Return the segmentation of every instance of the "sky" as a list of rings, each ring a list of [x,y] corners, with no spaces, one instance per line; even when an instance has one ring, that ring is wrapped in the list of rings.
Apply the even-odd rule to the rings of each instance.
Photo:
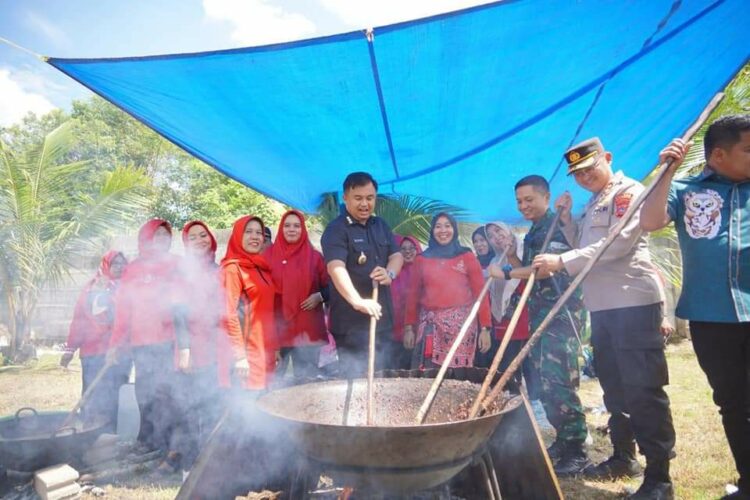
[[[34,0],[0,0],[0,36],[37,54],[53,57],[76,58],[118,57],[195,52],[253,46],[310,38],[380,26],[486,3],[490,0]],[[92,95],[88,90],[30,54],[0,42],[0,127],[16,123],[28,112],[43,114],[55,108],[69,109],[72,100],[86,98]]]

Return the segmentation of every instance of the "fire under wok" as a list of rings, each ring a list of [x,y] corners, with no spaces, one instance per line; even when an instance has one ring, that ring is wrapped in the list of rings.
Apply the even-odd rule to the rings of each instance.
[[[302,385],[276,390],[261,397],[257,402],[259,410],[285,427],[300,452],[310,461],[340,484],[366,490],[394,493],[408,493],[433,487],[450,479],[467,466],[491,436],[505,414],[521,404],[520,396],[513,397],[503,409],[472,420],[461,420],[458,409],[477,394],[480,385],[470,380],[480,380],[486,370],[461,370],[464,380],[445,380],[423,425],[416,425],[414,420],[418,410],[433,381],[420,371],[391,372],[375,380],[374,426],[366,426],[366,379],[336,380]]]

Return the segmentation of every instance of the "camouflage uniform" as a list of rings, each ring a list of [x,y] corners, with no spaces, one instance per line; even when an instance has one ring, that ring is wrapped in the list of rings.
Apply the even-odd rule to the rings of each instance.
[[[579,384],[578,341],[564,306],[556,315],[530,353],[533,366],[539,372],[541,380],[541,401],[548,419],[556,431],[558,441],[584,441],[587,435],[585,417],[577,391]],[[566,290],[572,279],[564,270],[550,278],[536,281],[529,297],[528,304],[531,332],[535,331],[559,297],[552,280],[556,279],[561,291]],[[529,266],[536,255],[541,253],[543,244],[555,215],[549,210],[542,219],[534,223],[524,239],[523,266]],[[575,327],[580,331],[585,319],[581,291],[577,290],[565,304],[576,322]],[[561,254],[572,248],[560,229],[557,227],[545,253]]]

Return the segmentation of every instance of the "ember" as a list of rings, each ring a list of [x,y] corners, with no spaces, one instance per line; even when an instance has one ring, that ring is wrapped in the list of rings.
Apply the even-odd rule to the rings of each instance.
[[[264,490],[260,492],[249,492],[247,496],[237,496],[234,500],[278,500],[282,495],[283,491],[279,491],[273,492],[268,490]]]

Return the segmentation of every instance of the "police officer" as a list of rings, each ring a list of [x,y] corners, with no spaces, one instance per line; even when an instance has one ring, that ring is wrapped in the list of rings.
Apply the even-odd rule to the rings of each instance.
[[[646,457],[647,464],[643,483],[630,499],[671,499],[674,495],[669,472],[669,461],[673,454],[675,436],[668,397],[663,388],[669,381],[661,331],[663,293],[658,276],[649,256],[647,237],[640,228],[638,214],[621,230],[620,235],[602,256],[583,283],[584,301],[591,314],[592,340],[595,367],[604,393],[604,402],[611,415],[609,424],[614,453],[609,459],[584,471],[585,476],[598,479],[638,476],[643,472],[635,457],[635,442]],[[626,212],[630,204],[644,189],[640,183],[611,169],[612,154],[606,151],[598,138],[591,138],[572,147],[565,154],[569,175],[573,175],[580,186],[593,193],[579,221],[573,222],[570,212],[572,200],[567,192],[556,201],[566,236],[576,248],[560,255],[545,254],[536,257],[533,266],[541,271],[554,272],[564,270],[573,275],[579,273],[596,251],[610,230]]]
[[[347,377],[362,376],[366,371],[370,316],[379,319],[377,329],[378,355],[375,360],[382,367],[385,341],[391,337],[392,323],[392,306],[389,286],[402,267],[403,259],[389,226],[384,220],[374,215],[377,196],[377,183],[369,173],[355,172],[347,176],[343,184],[344,211],[326,227],[321,239],[321,245],[328,272],[334,285],[330,300],[330,330],[336,341],[341,375]],[[377,282],[379,286],[378,301],[372,300],[373,282]]]
[[[532,366],[539,374],[541,385],[540,396],[547,418],[556,431],[556,440],[548,450],[556,473],[561,476],[576,475],[590,465],[584,446],[585,440],[588,434],[583,410],[577,391],[579,385],[578,346],[575,329],[581,327],[582,307],[581,295],[578,290],[567,306],[570,314],[566,311],[559,312],[531,351]],[[511,279],[528,279],[534,271],[531,267],[532,260],[540,253],[555,217],[549,208],[550,196],[548,183],[542,176],[530,175],[519,180],[514,188],[518,207],[525,220],[531,221],[532,225],[524,240],[523,258],[519,260],[513,247],[508,253],[509,265],[500,269],[495,263],[489,267],[490,274],[498,278]],[[529,297],[528,308],[531,331],[535,330],[545,317],[559,296],[549,273],[539,272]],[[549,251],[561,253],[572,248],[559,228],[555,228],[548,246]],[[566,272],[560,272],[555,278],[564,290],[571,280]],[[510,304],[515,303],[518,297],[514,297]]]

